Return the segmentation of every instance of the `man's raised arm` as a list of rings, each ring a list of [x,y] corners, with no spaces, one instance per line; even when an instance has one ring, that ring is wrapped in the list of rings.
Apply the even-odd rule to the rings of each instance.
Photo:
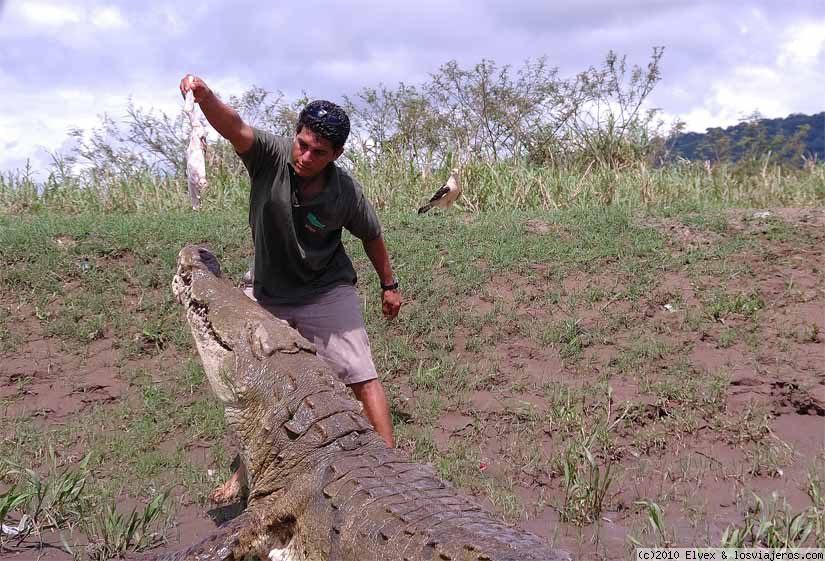
[[[183,96],[191,90],[204,115],[210,124],[218,133],[232,144],[236,152],[240,154],[245,152],[251,148],[254,138],[253,128],[244,122],[236,110],[222,102],[205,83],[201,78],[188,74],[180,81],[180,90]]]

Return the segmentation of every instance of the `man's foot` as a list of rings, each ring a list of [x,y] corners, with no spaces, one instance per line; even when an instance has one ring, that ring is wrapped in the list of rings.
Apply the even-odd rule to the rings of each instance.
[[[227,504],[240,496],[243,485],[242,479],[245,479],[245,470],[241,467],[233,473],[231,477],[223,484],[215,488],[209,496],[209,500],[215,504]]]

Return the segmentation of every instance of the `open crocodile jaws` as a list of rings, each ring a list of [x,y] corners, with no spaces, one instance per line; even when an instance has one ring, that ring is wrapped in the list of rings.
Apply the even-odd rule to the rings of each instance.
[[[207,248],[189,245],[181,250],[172,289],[186,313],[209,383],[224,407],[227,423],[240,442],[241,458],[248,470],[250,491],[247,510],[198,544],[160,558],[170,560],[239,560],[247,558],[312,561],[542,561],[568,559],[568,554],[550,548],[536,536],[496,520],[438,478],[432,468],[412,462],[402,451],[388,448],[361,413],[361,407],[306,340],[284,322],[272,316],[220,276],[219,262]]]

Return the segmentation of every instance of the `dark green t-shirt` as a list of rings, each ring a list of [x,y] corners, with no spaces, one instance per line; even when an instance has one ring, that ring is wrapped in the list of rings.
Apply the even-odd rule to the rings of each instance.
[[[255,129],[254,140],[250,149],[239,155],[250,175],[251,183],[249,219],[254,245],[254,294],[256,298],[274,303],[300,303],[339,284],[354,284],[357,280],[355,270],[340,241],[343,227],[362,240],[369,241],[381,236],[381,227],[374,210],[363,194],[360,184],[332,162],[325,170],[326,185],[316,197],[299,202],[297,195],[297,177],[294,170],[291,150],[292,140]]]

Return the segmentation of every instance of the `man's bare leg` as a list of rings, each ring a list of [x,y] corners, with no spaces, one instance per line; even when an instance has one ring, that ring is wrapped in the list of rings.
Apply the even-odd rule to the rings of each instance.
[[[395,446],[393,434],[393,428],[385,392],[383,386],[378,378],[349,385],[356,397],[363,405],[365,414],[375,429],[384,440],[389,448],[393,448]]]

